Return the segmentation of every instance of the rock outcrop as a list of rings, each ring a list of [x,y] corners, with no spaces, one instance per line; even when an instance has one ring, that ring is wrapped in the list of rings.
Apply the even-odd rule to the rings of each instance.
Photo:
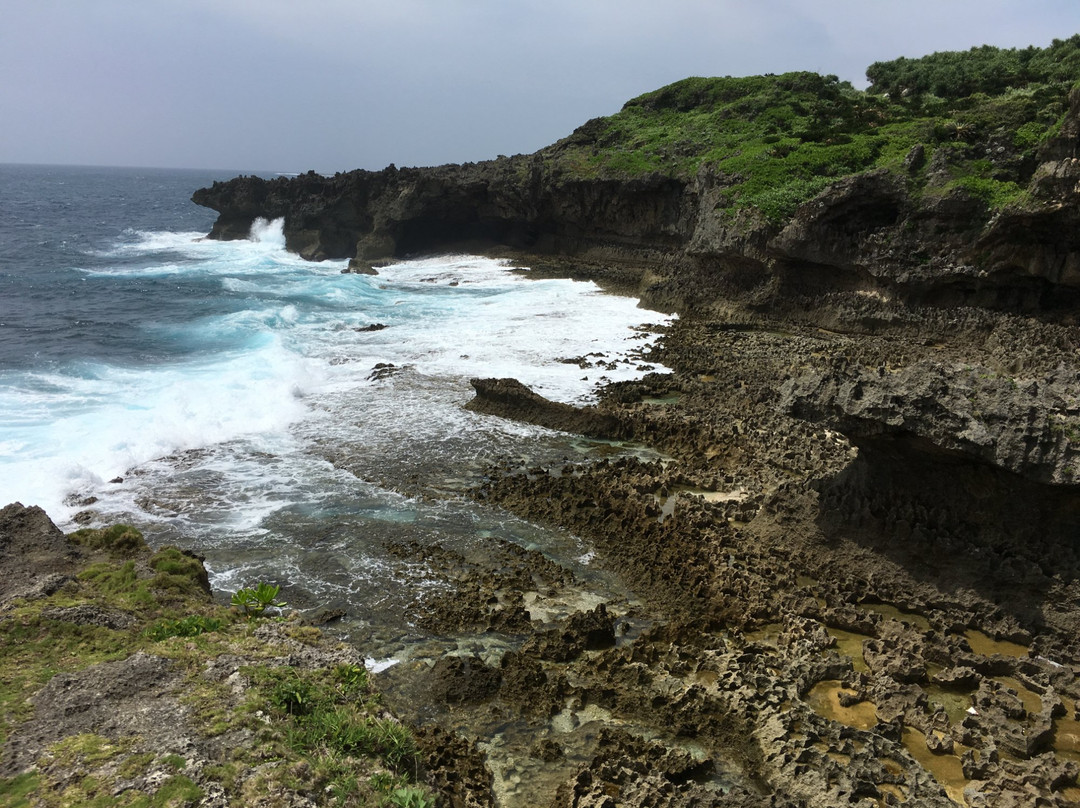
[[[730,179],[703,166],[693,177],[653,173],[627,177],[588,176],[559,160],[562,151],[591,137],[588,123],[562,142],[537,153],[472,164],[340,173],[330,177],[309,173],[293,178],[240,177],[196,191],[193,200],[220,213],[209,236],[222,239],[247,238],[255,218],[283,219],[287,248],[311,259],[348,258],[356,271],[405,256],[458,249],[524,251],[532,255],[602,265],[634,265],[639,271],[640,290],[675,305],[696,305],[726,294],[768,286],[774,303],[777,294],[855,290],[929,305],[978,305],[1014,311],[1051,311],[1065,317],[1080,290],[1080,165],[1076,155],[1080,139],[1080,92],[1074,92],[1060,133],[1042,146],[1036,163],[1009,168],[1028,187],[1024,202],[993,212],[981,198],[949,185],[949,153],[941,149],[927,170],[926,187],[915,190],[903,173],[879,169],[839,179],[778,224],[747,210],[732,213],[723,202]],[[709,277],[706,284],[693,281],[703,271]]]
[[[497,416],[554,429],[598,437],[615,437],[619,428],[618,421],[613,415],[599,412],[595,407],[578,408],[544,398],[515,379],[472,379],[471,383],[477,395],[464,406],[471,411]]]
[[[1038,482],[1072,485],[1077,482],[1080,428],[1080,377],[1075,369],[1060,368],[1039,379],[1004,377],[984,368],[926,361],[899,368],[879,367],[875,369],[852,367],[813,373],[789,380],[783,387],[783,405],[798,417],[829,425],[858,445],[886,439],[934,448],[944,454],[975,459]]]

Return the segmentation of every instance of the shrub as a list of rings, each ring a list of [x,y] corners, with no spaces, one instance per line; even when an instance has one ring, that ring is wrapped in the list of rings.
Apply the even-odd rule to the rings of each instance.
[[[149,584],[154,588],[161,590],[171,590],[177,594],[190,595],[198,595],[209,592],[209,584],[207,572],[198,558],[173,546],[166,546],[153,555],[149,560],[149,565],[156,574]]]

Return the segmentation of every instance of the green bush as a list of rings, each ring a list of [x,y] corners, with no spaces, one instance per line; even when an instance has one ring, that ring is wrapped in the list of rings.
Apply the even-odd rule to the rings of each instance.
[[[990,209],[999,209],[1024,198],[1025,190],[1014,182],[999,181],[991,178],[968,176],[957,180],[950,186],[962,188],[971,195],[985,203]]]
[[[896,97],[913,96],[929,93],[948,99],[964,98],[979,93],[995,95],[1010,89],[1027,87],[1033,84],[1070,83],[1080,79],[1080,35],[1075,35],[1066,40],[1056,40],[1047,48],[1004,49],[986,45],[974,47],[965,52],[956,51],[938,52],[919,58],[901,58],[872,64],[866,71],[872,92]]]
[[[156,574],[150,582],[152,588],[171,592],[174,596],[201,595],[209,591],[209,585],[206,571],[199,559],[172,546],[166,546],[149,558],[149,565]]]
[[[310,714],[316,706],[317,692],[311,682],[301,678],[297,672],[289,667],[279,671],[269,696],[270,702],[276,707],[289,715],[297,716]]]
[[[1004,49],[990,47],[875,63],[867,70],[874,86],[865,93],[834,77],[805,72],[750,77],[688,78],[630,100],[614,115],[589,121],[570,136],[542,152],[543,166],[558,181],[592,178],[672,177],[686,182],[706,171],[721,183],[725,197],[719,206],[727,215],[755,208],[765,220],[780,225],[801,205],[836,180],[873,169],[895,171],[916,197],[929,187],[935,192],[951,181],[997,209],[1018,199],[1030,179],[1036,149],[1059,130],[1068,107],[1068,92],[1080,79],[1080,34],[1046,48]],[[912,167],[905,159],[918,144],[924,147],[925,159]],[[992,175],[972,163],[990,154],[996,162]],[[942,183],[941,167],[950,174]]]
[[[350,697],[359,697],[368,694],[370,690],[370,678],[367,670],[364,666],[343,664],[335,667],[333,673],[335,678],[338,682],[343,696]]]

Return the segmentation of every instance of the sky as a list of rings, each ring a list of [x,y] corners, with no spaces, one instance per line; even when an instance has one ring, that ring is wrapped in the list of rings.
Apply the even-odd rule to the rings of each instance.
[[[1080,31],[1080,0],[379,0],[4,0],[0,42],[0,162],[320,172],[475,161],[534,151],[563,137],[590,118],[617,112],[626,100],[689,76],[737,76],[803,70],[834,74],[864,88],[866,67],[875,61],[989,44],[1004,47],[1042,46]]]

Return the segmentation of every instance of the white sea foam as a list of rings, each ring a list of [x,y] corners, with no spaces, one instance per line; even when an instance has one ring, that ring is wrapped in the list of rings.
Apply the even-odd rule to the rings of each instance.
[[[250,353],[139,370],[109,366],[93,367],[91,376],[53,376],[52,393],[42,394],[32,378],[10,380],[0,390],[0,430],[6,446],[18,446],[17,452],[0,454],[0,490],[12,498],[43,505],[58,519],[78,507],[64,504],[70,493],[95,492],[101,484],[158,457],[250,436],[280,433],[309,412],[303,399],[306,389],[319,386],[322,364],[284,349],[277,339]]]
[[[284,218],[269,220],[259,217],[253,222],[250,232],[250,241],[254,243],[265,244],[281,249],[285,247],[285,239],[283,231],[284,223]]]
[[[400,663],[401,660],[390,658],[379,660],[372,658],[365,658],[364,662],[367,669],[371,672],[377,674],[382,672]]]
[[[251,238],[247,240],[218,241],[205,238],[203,234],[191,232],[156,232],[128,231],[126,241],[109,250],[93,253],[98,257],[123,259],[118,265],[80,269],[88,276],[150,277],[219,275],[225,278],[240,275],[263,275],[277,272],[298,273],[305,276],[339,275],[346,261],[309,262],[284,250],[283,218],[269,222],[258,218],[252,225]],[[184,261],[168,260],[175,256],[182,257]]]

